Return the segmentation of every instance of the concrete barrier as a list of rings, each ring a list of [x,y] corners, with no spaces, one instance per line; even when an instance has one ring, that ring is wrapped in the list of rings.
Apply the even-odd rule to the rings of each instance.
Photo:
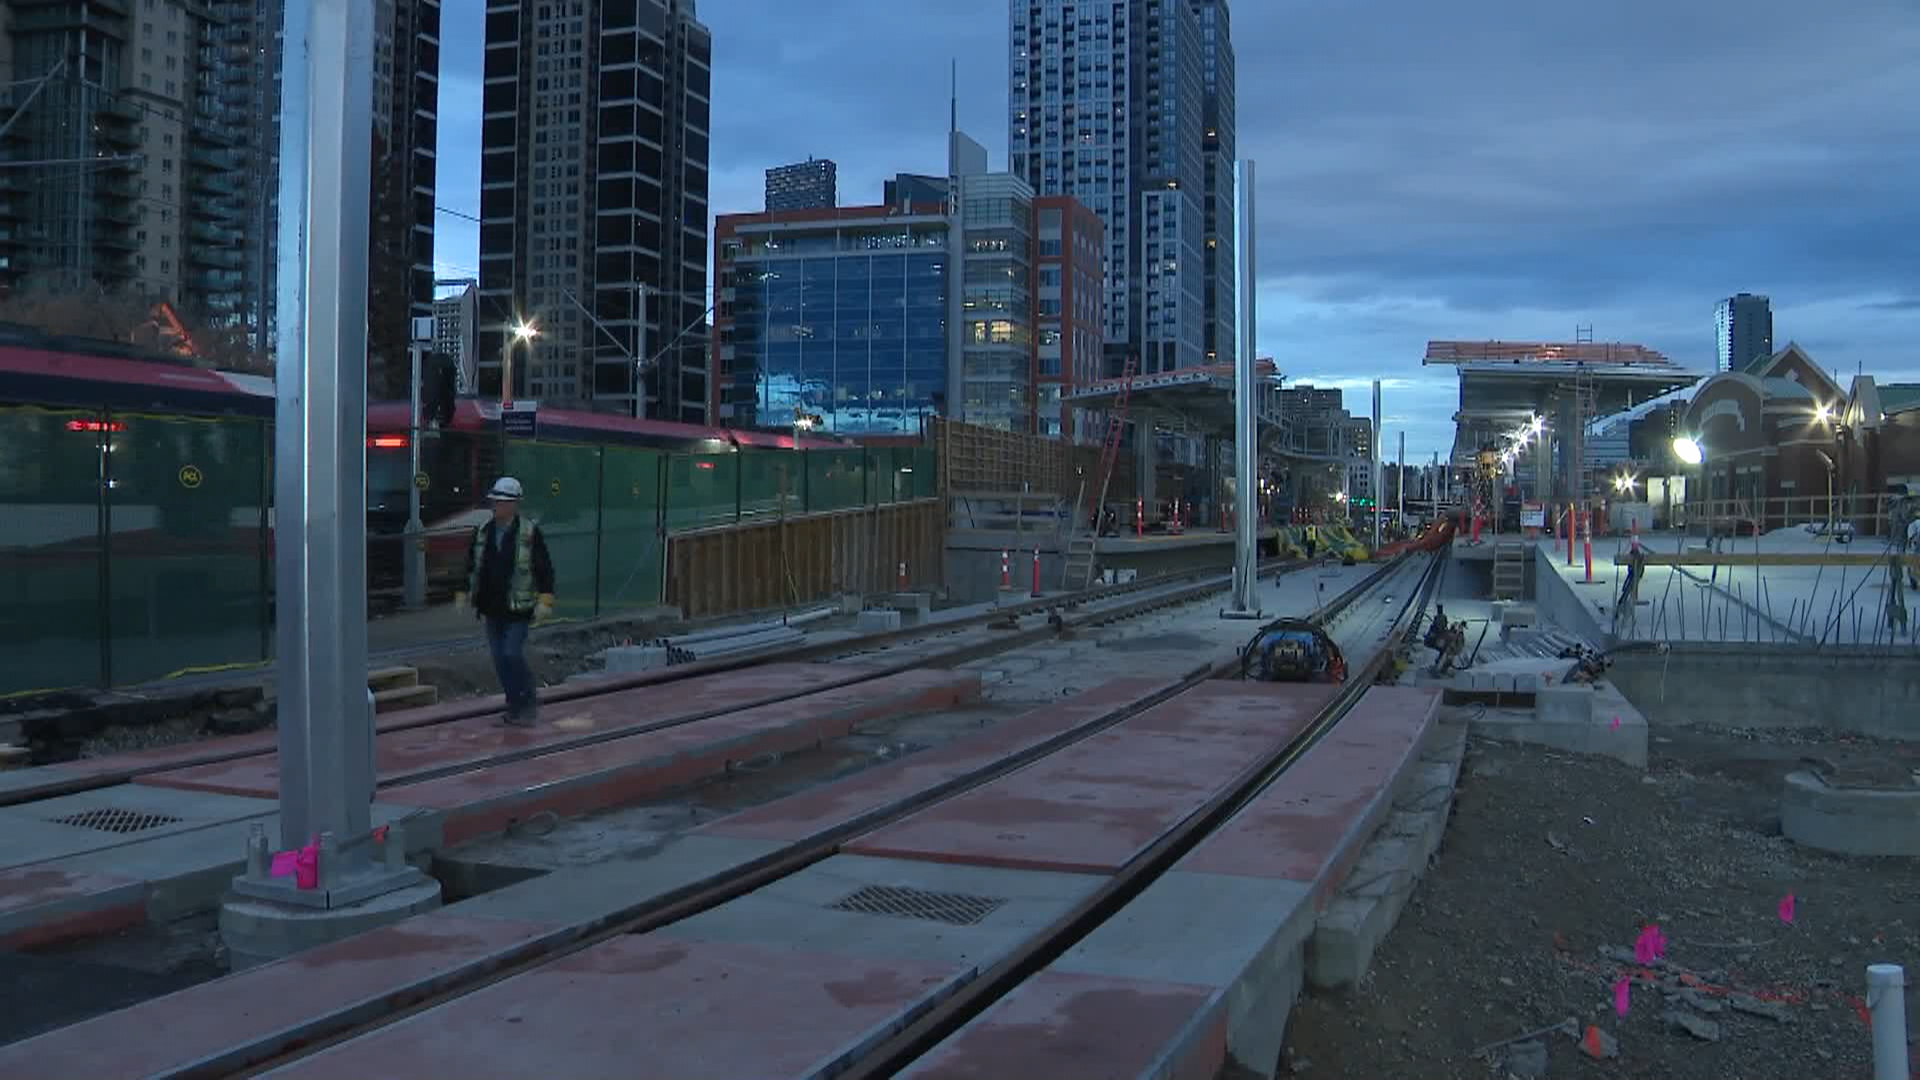
[[[1841,854],[1869,856],[1920,856],[1920,788],[1908,790],[1833,787],[1811,772],[1797,771],[1787,776],[1780,806],[1783,835],[1801,845]]]
[[[1605,584],[1577,585],[1565,578],[1551,562],[1552,556],[1538,544],[1532,547],[1533,557],[1530,561],[1534,585],[1532,594],[1537,615],[1541,621],[1594,643],[1612,642],[1610,627],[1602,625],[1601,621],[1587,605],[1589,596],[1601,599],[1611,608],[1610,586]]]
[[[1803,645],[1676,643],[1661,649],[1616,652],[1609,676],[1652,724],[1702,724],[1743,728],[1782,729],[1822,728],[1836,733],[1902,740],[1920,739],[1920,657],[1903,648],[1850,647],[1811,651]]]

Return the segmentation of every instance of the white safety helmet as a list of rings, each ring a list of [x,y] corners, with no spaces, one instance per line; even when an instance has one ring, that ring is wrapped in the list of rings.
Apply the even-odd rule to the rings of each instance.
[[[501,477],[493,485],[487,495],[488,500],[499,501],[519,501],[522,497],[523,491],[522,486],[517,479],[510,477]]]

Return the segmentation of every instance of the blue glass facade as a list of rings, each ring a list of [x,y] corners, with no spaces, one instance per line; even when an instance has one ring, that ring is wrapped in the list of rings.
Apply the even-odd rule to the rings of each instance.
[[[917,432],[945,390],[949,258],[943,229],[854,231],[828,226],[818,233],[754,235],[742,228],[740,239],[724,246],[722,258],[732,289],[729,320],[723,300],[723,340],[733,348],[728,369],[735,424],[787,426],[797,413],[819,416],[821,430],[843,434]]]

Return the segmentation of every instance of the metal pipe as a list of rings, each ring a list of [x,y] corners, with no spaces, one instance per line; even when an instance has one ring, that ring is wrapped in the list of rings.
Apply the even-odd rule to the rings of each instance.
[[[1243,162],[1239,194],[1241,209],[1239,224],[1241,313],[1235,371],[1235,429],[1236,527],[1232,611],[1245,614],[1257,611],[1255,592],[1258,518],[1255,500],[1258,458],[1254,374],[1258,339],[1256,317],[1257,274],[1255,216],[1256,165],[1251,159]]]
[[[423,540],[424,528],[422,519],[421,460],[422,356],[425,346],[416,340],[409,345],[410,368],[410,417],[408,429],[408,441],[410,466],[408,484],[408,519],[404,528],[403,575],[405,605],[409,609],[419,609],[425,605],[425,556]]]
[[[1909,1064],[1904,1003],[1905,985],[1903,967],[1893,964],[1873,964],[1867,968],[1868,993],[1867,1003],[1870,1014],[1874,1064],[1874,1080],[1909,1080]]]

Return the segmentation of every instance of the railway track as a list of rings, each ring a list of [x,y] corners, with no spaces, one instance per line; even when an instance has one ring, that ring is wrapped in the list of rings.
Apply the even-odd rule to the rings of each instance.
[[[1440,559],[1430,554],[1409,553],[1381,567],[1311,615],[1340,641],[1352,664],[1349,680],[1298,735],[1272,754],[1250,764],[1200,807],[1057,920],[858,1060],[842,1075],[872,1078],[890,1076],[963,1025],[1120,910],[1187,851],[1261,793],[1340,721],[1386,668],[1432,590]],[[629,934],[644,934],[713,909],[797,873],[836,854],[851,839],[997,781],[1240,667],[1237,659],[1199,664],[1161,689],[1111,709],[1094,720],[878,810],[852,816],[798,843],[790,844],[708,884],[666,895],[640,909],[574,928],[576,932],[411,1000],[389,1000],[378,1015],[345,1017],[330,1029],[308,1027],[298,1045],[261,1046],[252,1056],[230,1054],[162,1074],[170,1077],[255,1076],[286,1066]],[[1209,579],[1173,588],[1144,588],[1091,603],[1038,629],[1053,633],[1064,627],[1089,626],[1204,597],[1226,586]],[[969,658],[981,645],[967,641],[942,655]],[[923,658],[907,665],[928,666]]]
[[[385,790],[570,751],[618,739],[682,727],[727,714],[920,669],[953,667],[1081,629],[1106,625],[1230,589],[1231,574],[1193,570],[1073,594],[1012,604],[958,619],[847,638],[803,643],[791,648],[671,666],[644,673],[586,680],[543,689],[540,700],[547,705],[578,702],[615,693],[779,663],[862,660],[862,667],[835,683],[810,685],[653,724],[619,728],[504,752],[488,758],[415,771],[377,783]],[[136,779],[274,754],[277,746],[270,738],[243,736],[197,744],[198,752],[124,755],[87,774],[0,791],[0,806],[18,805],[125,784]],[[378,735],[417,730],[498,713],[498,698],[488,697],[445,707],[429,707],[410,719],[404,712],[378,727]],[[1274,559],[1260,566],[1262,578],[1292,571],[1312,564]]]

